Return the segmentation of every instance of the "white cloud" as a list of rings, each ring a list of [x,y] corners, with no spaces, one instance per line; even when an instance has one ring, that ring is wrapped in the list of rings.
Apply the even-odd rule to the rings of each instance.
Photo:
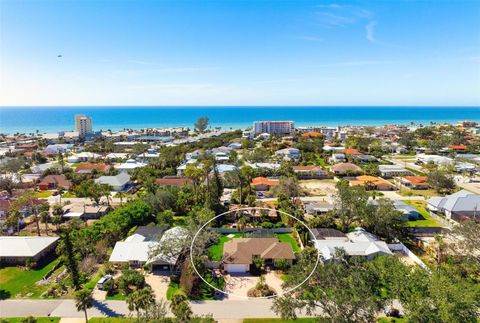
[[[368,23],[365,28],[366,30],[366,38],[369,42],[374,43],[377,41],[375,37],[375,28],[377,24],[377,22],[376,21],[372,21]]]

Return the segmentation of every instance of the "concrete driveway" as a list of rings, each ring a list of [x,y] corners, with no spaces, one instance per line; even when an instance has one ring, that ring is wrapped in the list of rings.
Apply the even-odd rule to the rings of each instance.
[[[157,300],[164,299],[166,298],[166,294],[170,280],[169,276],[166,274],[156,274],[150,273],[145,276],[145,280],[148,285],[150,285],[154,293]]]
[[[265,275],[265,281],[268,286],[275,290],[276,293],[278,294],[282,293],[283,290],[282,285],[284,281],[281,279],[279,273],[278,275],[275,271],[271,271],[266,274]]]
[[[243,274],[228,274],[224,276],[225,282],[225,291],[230,294],[224,299],[229,300],[241,300],[247,298],[247,294],[250,289],[254,287],[258,281],[259,277],[255,276],[254,276],[247,273]]]

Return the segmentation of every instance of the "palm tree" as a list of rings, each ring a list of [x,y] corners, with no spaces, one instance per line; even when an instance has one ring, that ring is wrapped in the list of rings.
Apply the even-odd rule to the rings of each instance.
[[[58,190],[59,200],[59,204],[62,204],[62,194],[66,193],[65,192],[65,188],[64,188],[60,186],[59,188],[58,186],[57,192]]]
[[[127,197],[125,196],[127,196],[125,192],[119,191],[121,192],[117,192],[115,196],[116,197],[120,199],[120,205],[123,205],[123,199]]]
[[[59,228],[59,224],[61,223],[64,212],[62,206],[58,204],[54,204],[52,208],[52,215],[53,215],[52,219],[52,223],[56,225],[56,229],[58,232]]]
[[[85,288],[83,288],[75,293],[75,304],[78,311],[84,311],[85,319],[86,323],[88,323],[88,320],[87,309],[92,307],[93,305],[93,300],[91,291]]]
[[[48,223],[51,219],[51,216],[49,211],[45,211],[45,210],[41,212],[39,214],[41,222],[45,224],[45,229],[48,236]]]
[[[133,293],[129,294],[126,301],[128,305],[128,310],[137,312],[137,321],[140,321],[140,311],[141,309],[145,310],[152,304],[155,302],[155,297],[153,293],[152,289],[147,287],[137,290]]]

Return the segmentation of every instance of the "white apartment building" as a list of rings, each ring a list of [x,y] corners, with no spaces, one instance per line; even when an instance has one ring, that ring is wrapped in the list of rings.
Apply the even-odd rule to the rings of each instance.
[[[293,133],[294,129],[294,121],[256,121],[253,125],[255,135],[263,133],[276,134],[289,134]]]
[[[92,133],[92,119],[89,117],[85,115],[75,115],[75,131],[77,131],[78,132],[80,137],[85,137],[86,134],[88,134]]]

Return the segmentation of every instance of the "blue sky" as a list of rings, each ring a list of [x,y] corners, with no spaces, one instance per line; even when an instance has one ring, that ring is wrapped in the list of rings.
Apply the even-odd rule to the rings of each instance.
[[[152,1],[36,0],[32,1],[0,0],[0,105],[480,105],[480,1],[337,1],[202,1]]]

